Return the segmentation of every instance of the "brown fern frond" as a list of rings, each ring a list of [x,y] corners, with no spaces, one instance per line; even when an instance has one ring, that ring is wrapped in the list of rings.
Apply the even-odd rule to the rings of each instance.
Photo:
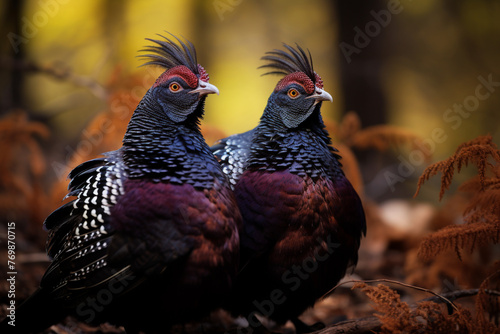
[[[492,273],[481,283],[475,304],[476,308],[476,323],[481,332],[488,333],[498,332],[500,330],[490,322],[486,317],[487,313],[491,316],[495,316],[498,324],[498,316],[499,318],[498,310],[492,310],[492,306],[498,306],[499,298],[498,296],[493,296],[487,293],[486,290],[492,287],[496,288],[499,286],[500,270],[500,261],[497,261],[493,266]]]
[[[415,317],[420,317],[423,324],[423,330],[420,332],[431,333],[440,333],[444,334],[451,333],[471,333],[474,329],[474,320],[472,314],[467,310],[459,306],[458,310],[449,315],[444,311],[442,306],[433,302],[425,301],[420,303],[419,302],[414,314]]]
[[[392,148],[399,148],[403,146],[409,146],[411,149],[421,151],[426,159],[430,157],[431,153],[431,148],[426,147],[421,137],[410,130],[390,125],[381,125],[371,126],[364,129],[361,128],[361,120],[355,111],[349,111],[344,116],[339,124],[334,124],[330,122],[326,121],[327,127],[337,141],[351,148],[366,149],[372,148],[381,151],[386,151]]]
[[[361,121],[358,115],[355,112],[351,111],[345,114],[340,124],[336,124],[336,123],[327,119],[324,119],[327,130],[332,134],[334,141],[334,147],[339,150],[339,153],[342,158],[342,168],[347,177],[359,195],[363,196],[364,190],[363,185],[363,181],[358,161],[354,153],[351,148],[350,143],[352,143],[352,139],[361,128]]]
[[[457,158],[456,160],[457,166],[457,170],[459,173],[463,165],[467,166],[471,162],[475,163],[478,169],[478,174],[480,179],[481,189],[484,189],[484,183],[486,176],[486,171],[488,166],[493,168],[493,165],[487,160],[491,156],[497,163],[500,162],[500,152],[494,143],[490,143],[487,145],[479,144],[475,144],[471,146],[467,146],[462,148],[458,151],[455,154]]]
[[[452,156],[444,160],[431,165],[424,170],[418,181],[415,196],[418,194],[421,187],[430,177],[435,175],[440,171],[442,174],[439,198],[441,200],[445,192],[451,184],[455,170],[455,167],[459,173],[461,168],[471,163],[475,164],[478,168],[479,182],[481,191],[485,188],[485,184],[487,168],[494,169],[494,165],[487,160],[491,157],[496,163],[500,163],[500,152],[490,136],[486,136],[481,136],[470,141],[460,145]]]
[[[97,114],[90,122],[83,132],[73,154],[60,164],[59,181],[54,184],[51,190],[51,208],[54,209],[60,206],[61,200],[67,193],[67,182],[66,177],[73,168],[87,160],[101,156],[103,152],[111,151],[119,148],[124,134],[131,116],[140,100],[140,96],[134,92],[142,88],[138,83],[138,78],[132,77],[125,81],[131,85],[127,88],[120,88],[113,92],[109,93],[108,105],[107,109]]]
[[[334,146],[338,149],[340,155],[342,158],[342,169],[350,182],[358,194],[363,198],[364,194],[363,179],[358,161],[355,155],[351,149],[347,145],[339,143]]]
[[[439,253],[448,249],[454,249],[460,259],[460,250],[468,247],[471,251],[480,244],[484,245],[492,243],[498,243],[500,240],[500,222],[496,221],[487,221],[467,223],[462,225],[453,225],[447,226],[428,236],[422,241],[418,251],[419,257],[425,260],[429,260],[435,257]]]
[[[440,199],[451,183],[456,167],[458,171],[465,165],[472,162],[478,167],[478,175],[461,184],[458,191],[466,192],[470,197],[463,213],[464,224],[447,226],[425,238],[422,242],[419,249],[419,256],[424,259],[431,259],[438,253],[446,249],[454,249],[460,259],[460,249],[469,248],[471,253],[477,246],[500,242],[500,151],[492,141],[492,136],[482,136],[468,142],[461,144],[450,158],[429,166],[420,177],[417,188],[417,193],[423,183],[433,175],[442,172]],[[490,158],[494,163],[490,162]]]
[[[375,315],[380,319],[382,326],[382,333],[401,333],[404,331],[410,333],[421,329],[421,325],[417,323],[411,313],[411,310],[408,304],[400,300],[400,295],[394,290],[385,285],[381,284],[374,286],[370,286],[364,283],[356,283],[351,289],[361,289],[374,304],[375,311],[379,313]]]
[[[482,222],[497,223],[500,221],[500,189],[493,189],[479,193],[471,199],[469,204],[464,213],[464,220],[468,223]]]
[[[456,150],[455,153],[457,153],[466,147],[471,146],[477,145],[482,146],[496,146],[493,142],[492,136],[490,135],[486,135],[482,136],[479,136],[467,142],[465,142],[459,145]]]
[[[454,171],[454,165],[455,159],[452,155],[449,159],[435,163],[427,167],[419,178],[417,185],[417,189],[414,196],[418,195],[420,188],[424,182],[430,179],[430,177],[437,175],[438,172],[442,172],[441,185],[441,189],[439,195],[439,199],[441,200],[444,193],[445,189],[448,189],[451,183]]]
[[[430,149],[426,148],[421,137],[410,130],[390,125],[377,125],[369,127],[357,132],[353,137],[351,142],[351,146],[356,148],[363,149],[373,148],[379,151],[386,151],[391,148],[408,146],[413,150],[417,150],[421,152],[427,160],[432,153]]]
[[[33,231],[38,231],[42,220],[46,213],[46,202],[47,196],[42,182],[46,169],[46,159],[41,149],[40,139],[46,139],[50,134],[49,129],[42,123],[29,120],[28,116],[23,110],[16,110],[0,118],[0,150],[2,154],[0,161],[0,197],[4,200],[0,201],[0,216],[33,224]],[[31,232],[34,238],[40,237],[37,232]]]
[[[494,177],[489,177],[481,181],[480,174],[466,181],[460,185],[459,190],[473,195],[464,211],[464,216],[466,221],[469,222],[486,220],[492,222],[496,220],[500,220],[500,178],[496,175],[498,170],[500,170],[500,164],[493,167],[493,173]]]
[[[475,193],[481,191],[482,189],[491,190],[500,189],[500,177],[497,176],[485,179],[482,183],[478,174],[470,179],[464,182],[459,186],[458,190],[464,192]]]
[[[381,323],[381,333],[430,333],[437,334],[460,333],[498,333],[498,328],[488,321],[480,324],[470,311],[457,304],[453,309],[452,312],[441,304],[428,300],[423,300],[411,306],[406,303],[401,301],[399,294],[385,285],[369,286],[365,283],[358,283],[353,286],[353,289],[361,289],[374,304],[374,308]]]
[[[354,138],[357,133],[361,130],[361,121],[357,113],[353,111],[348,111],[344,116],[340,123],[333,132],[338,140],[346,145],[351,146]]]
[[[7,115],[0,120],[0,147],[3,158],[0,162],[0,169],[2,178],[0,181],[1,184],[10,184],[11,173],[18,171],[14,163],[24,154],[30,157],[27,165],[23,165],[23,170],[25,166],[29,166],[29,172],[39,177],[45,170],[45,159],[40,147],[37,137],[43,139],[47,139],[50,133],[48,128],[43,124],[39,122],[34,122],[29,120],[27,115],[24,111],[18,110]]]

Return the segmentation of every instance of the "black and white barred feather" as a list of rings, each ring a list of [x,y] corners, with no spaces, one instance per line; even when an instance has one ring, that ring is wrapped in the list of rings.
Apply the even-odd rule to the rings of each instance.
[[[48,216],[44,223],[44,227],[50,231],[47,243],[47,252],[53,261],[46,273],[41,283],[41,287],[47,286],[53,288],[54,297],[78,303],[78,292],[89,286],[98,287],[108,281],[118,271],[115,267],[111,273],[107,266],[108,262],[107,254],[114,231],[109,223],[110,210],[124,192],[123,183],[127,176],[117,150],[104,158],[95,159],[84,163],[75,168],[69,175],[71,179],[68,196],[77,196],[77,198],[61,207]]]
[[[247,166],[249,155],[250,157],[250,147],[255,129],[242,133],[236,134],[220,140],[214,144],[211,148],[212,151],[221,165],[223,171],[229,180],[231,189],[233,190],[239,178]]]

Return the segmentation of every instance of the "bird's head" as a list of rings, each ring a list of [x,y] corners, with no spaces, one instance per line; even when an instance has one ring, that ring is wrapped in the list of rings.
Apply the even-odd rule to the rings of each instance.
[[[260,67],[263,68],[269,68],[272,70],[264,74],[281,74],[286,75],[278,83],[270,97],[268,106],[271,103],[273,112],[277,113],[283,124],[288,128],[295,128],[302,124],[318,107],[318,111],[322,101],[333,101],[331,95],[323,89],[323,82],[319,75],[313,69],[312,59],[310,53],[307,55],[303,49],[297,45],[297,49],[285,44],[284,47],[289,51],[275,50],[267,53],[262,59],[270,62]]]
[[[217,87],[209,83],[209,76],[203,67],[197,63],[195,48],[191,42],[187,41],[184,43],[178,38],[174,36],[178,44],[172,40],[161,35],[165,40],[146,39],[158,45],[149,46],[142,51],[151,52],[141,57],[149,60],[143,65],[157,65],[166,69],[159,77],[147,93],[149,100],[161,110],[172,122],[177,123],[183,122],[192,114],[197,114],[200,118],[203,113],[203,108],[206,95],[213,93],[219,94]]]

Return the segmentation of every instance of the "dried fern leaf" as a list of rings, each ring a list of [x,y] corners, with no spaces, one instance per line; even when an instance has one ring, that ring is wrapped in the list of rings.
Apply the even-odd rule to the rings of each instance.
[[[439,253],[445,250],[454,249],[460,259],[460,251],[465,248],[468,248],[472,251],[477,245],[482,244],[498,243],[500,240],[500,222],[496,221],[489,221],[473,222],[460,225],[453,225],[447,226],[438,231],[433,233],[425,238],[420,245],[418,252],[420,258],[427,260],[431,260]]]
[[[467,166],[470,162],[478,167],[479,182],[481,190],[485,189],[486,174],[488,166],[492,170],[496,167],[488,161],[491,157],[496,163],[500,163],[500,152],[493,141],[491,135],[486,136],[481,136],[470,141],[460,145],[452,156],[444,160],[431,165],[426,168],[418,180],[415,196],[418,195],[421,186],[431,177],[440,172],[442,173],[439,199],[441,200],[445,192],[449,187],[452,181],[454,175],[455,167],[459,173],[463,166]]]
[[[352,147],[360,149],[367,149],[372,148],[382,152],[394,148],[399,149],[402,147],[409,147],[409,149],[418,151],[422,153],[424,159],[428,160],[432,154],[432,151],[426,145],[421,137],[413,132],[399,127],[388,125],[376,125],[364,129],[355,133],[352,137],[350,144]]]
[[[361,130],[361,121],[357,113],[353,111],[348,111],[344,116],[341,122],[336,128],[334,132],[339,141],[346,144],[346,145],[351,146],[354,138],[357,133]]]

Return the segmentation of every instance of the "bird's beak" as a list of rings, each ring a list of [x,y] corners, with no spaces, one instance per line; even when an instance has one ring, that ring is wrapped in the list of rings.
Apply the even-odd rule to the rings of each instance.
[[[317,87],[315,87],[315,91],[313,95],[306,97],[315,99],[315,103],[313,104],[316,104],[321,101],[328,101],[333,102],[333,98],[332,97],[329,93],[324,90]]]
[[[200,80],[199,81],[198,87],[188,93],[199,93],[200,95],[200,97],[204,95],[215,93],[218,95],[219,95],[219,91],[217,87],[216,86],[204,81]]]

